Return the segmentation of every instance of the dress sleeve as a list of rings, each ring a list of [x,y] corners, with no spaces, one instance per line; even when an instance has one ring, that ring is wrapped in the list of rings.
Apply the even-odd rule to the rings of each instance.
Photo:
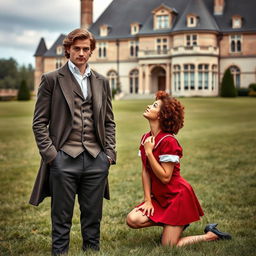
[[[163,141],[160,146],[161,146],[159,157],[159,161],[162,162],[168,162],[179,163],[182,155],[182,150],[176,139],[172,138],[168,138]]]

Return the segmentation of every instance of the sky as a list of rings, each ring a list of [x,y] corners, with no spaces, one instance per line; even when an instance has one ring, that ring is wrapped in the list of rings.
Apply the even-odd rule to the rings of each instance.
[[[17,60],[19,65],[24,65],[32,64],[34,67],[34,57],[33,57],[41,37],[45,39],[47,47],[48,49],[61,33],[65,34],[80,26],[80,0],[53,0],[49,1],[43,0],[39,1],[35,0],[0,0],[0,58],[8,58],[12,57]],[[94,0],[94,8],[93,12],[94,22],[112,1],[113,0]]]

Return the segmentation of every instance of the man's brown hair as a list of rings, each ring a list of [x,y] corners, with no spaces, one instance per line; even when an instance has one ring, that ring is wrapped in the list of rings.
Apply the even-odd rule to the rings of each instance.
[[[90,47],[92,52],[96,47],[96,41],[92,33],[91,34],[88,30],[79,28],[80,29],[76,29],[70,32],[63,41],[63,46],[65,50],[65,56],[68,58],[70,58],[70,54],[67,51],[76,40],[84,40],[89,39],[90,41]]]

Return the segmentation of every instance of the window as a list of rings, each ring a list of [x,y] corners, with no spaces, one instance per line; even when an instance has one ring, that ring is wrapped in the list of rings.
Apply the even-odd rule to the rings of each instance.
[[[208,89],[209,87],[209,65],[207,64],[201,64],[199,65],[198,66],[198,89],[200,90],[204,89]]]
[[[138,70],[132,70],[130,73],[129,77],[130,79],[130,93],[133,94],[131,93],[136,93],[136,94],[138,93],[139,85],[139,80],[138,76],[139,74]]]
[[[242,17],[240,16],[233,16],[232,19],[232,27],[233,29],[237,28],[241,28],[242,24]]]
[[[186,46],[193,46],[197,45],[197,35],[193,34],[194,35],[186,35]]]
[[[193,64],[185,64],[184,67],[184,89],[186,90],[191,89],[189,90],[194,90],[195,88],[195,65]]]
[[[62,65],[62,59],[56,59],[56,64],[55,62],[56,69],[60,68]]]
[[[100,36],[102,36],[103,37],[108,35],[109,30],[109,26],[107,25],[103,25],[101,26],[100,27]]]
[[[236,87],[236,88],[240,88],[240,69],[236,66],[231,66],[230,69],[231,73],[233,76],[234,83]]]
[[[217,89],[217,65],[213,65],[212,68],[212,89],[213,91],[216,87]]]
[[[139,46],[139,42],[137,41],[131,41],[130,44],[130,56],[132,57],[136,57],[138,56]]]
[[[168,39],[166,38],[157,38],[156,41],[156,49],[158,54],[166,54],[168,51]]]
[[[63,47],[61,46],[57,46],[56,51],[57,56],[58,55],[62,55],[63,53]]]
[[[109,71],[107,75],[111,89],[112,90],[118,89],[117,88],[117,78],[118,76],[116,71],[112,70],[110,71]]]
[[[169,15],[157,15],[156,17],[157,21],[157,25],[156,28],[158,29],[162,29],[169,28],[170,26],[170,20]]]
[[[242,48],[241,50],[241,35],[231,35],[230,38],[230,51],[233,52],[241,52]]]
[[[135,24],[131,24],[131,34],[134,35],[138,33],[139,31],[140,24],[136,23]]]
[[[180,69],[180,65],[174,65],[173,70],[174,68],[174,91],[177,91],[181,90],[181,81],[180,77],[181,79],[180,75],[181,77]]]
[[[187,18],[187,26],[190,27],[196,27],[197,23],[197,17],[195,16],[188,15]]]
[[[107,52],[106,43],[104,42],[100,42],[98,45],[98,57],[101,58],[106,58],[107,56]]]

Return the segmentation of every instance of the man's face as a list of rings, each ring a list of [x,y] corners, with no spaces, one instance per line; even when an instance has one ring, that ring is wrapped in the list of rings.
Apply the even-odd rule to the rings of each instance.
[[[86,39],[84,40],[75,40],[74,42],[67,51],[70,55],[70,60],[79,68],[85,66],[86,66],[87,62],[90,57],[92,52],[91,50],[90,43],[90,39]]]

